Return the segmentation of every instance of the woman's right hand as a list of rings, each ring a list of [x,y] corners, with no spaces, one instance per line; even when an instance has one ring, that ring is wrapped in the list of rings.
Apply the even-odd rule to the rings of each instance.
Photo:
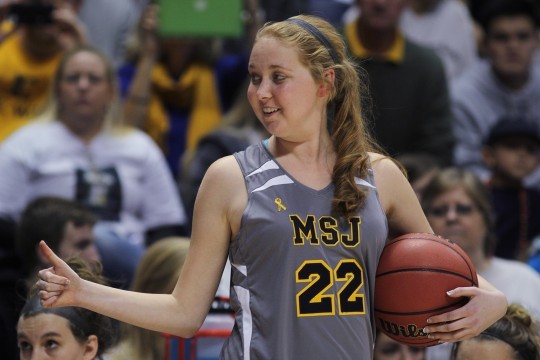
[[[76,274],[74,270],[70,267],[49,248],[43,240],[39,245],[40,250],[53,266],[38,272],[39,279],[36,283],[36,286],[39,290],[39,296],[43,307],[48,308],[64,306],[71,306],[76,305],[76,296],[82,281],[80,277]]]

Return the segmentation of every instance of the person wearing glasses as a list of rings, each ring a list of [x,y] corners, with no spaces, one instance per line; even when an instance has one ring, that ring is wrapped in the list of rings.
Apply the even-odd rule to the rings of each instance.
[[[480,178],[468,170],[456,168],[446,168],[438,173],[424,190],[422,200],[422,204],[428,220],[434,232],[443,237],[455,242],[467,253],[474,265],[478,274],[484,278],[504,293],[507,297],[509,303],[519,303],[524,305],[536,316],[540,316],[540,275],[527,265],[518,261],[499,258],[493,255],[497,241],[494,230],[494,216],[489,192]],[[439,345],[433,349],[428,350],[428,355],[438,351]],[[449,347],[443,345],[448,353]]]
[[[540,19],[538,2],[533,0],[491,0],[486,2],[484,10],[480,17],[484,35],[482,47],[485,51],[487,57],[451,83],[450,89],[454,119],[454,131],[456,142],[454,153],[454,164],[472,170],[485,181],[489,178],[490,172],[482,160],[482,151],[483,141],[487,136],[491,127],[503,117],[519,117],[540,125],[540,72],[534,67],[534,55],[539,46],[539,35]],[[528,180],[537,187],[540,187],[540,171],[536,171]]]

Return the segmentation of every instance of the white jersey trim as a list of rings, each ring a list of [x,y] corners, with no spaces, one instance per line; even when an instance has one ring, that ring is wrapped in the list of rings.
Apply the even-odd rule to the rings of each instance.
[[[261,186],[253,190],[252,192],[256,192],[264,190],[273,186],[279,185],[290,184],[294,183],[292,179],[291,179],[286,175],[280,175],[282,176],[278,176],[271,179]]]
[[[246,176],[249,177],[255,174],[266,171],[267,170],[279,169],[279,167],[275,161],[271,160],[269,160],[257,169]]]
[[[376,189],[376,187],[365,180],[361,179],[362,178],[355,177],[355,183],[361,186],[367,187],[369,188]]]
[[[243,360],[250,360],[250,351],[252,334],[253,330],[252,323],[252,317],[251,310],[249,306],[250,294],[248,290],[242,287],[238,286],[234,286],[235,291],[238,297],[242,310],[242,325],[243,347]]]

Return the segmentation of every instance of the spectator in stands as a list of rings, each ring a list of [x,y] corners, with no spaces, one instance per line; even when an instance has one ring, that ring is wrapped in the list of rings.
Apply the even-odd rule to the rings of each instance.
[[[125,115],[130,124],[146,131],[163,149],[174,176],[178,174],[180,159],[186,149],[194,149],[199,139],[217,126],[221,116],[219,97],[215,75],[207,55],[208,45],[200,39],[177,37],[162,38],[157,34],[158,18],[158,5],[150,4],[141,17],[137,34],[138,49],[119,70],[122,91],[125,95]]]
[[[54,82],[54,102],[46,120],[36,122],[21,129],[4,142],[0,150],[0,218],[17,221],[26,205],[35,198],[46,195],[57,196],[75,200],[93,211],[99,220],[96,226],[96,238],[106,275],[113,280],[131,278],[139,258],[145,246],[166,236],[183,234],[186,220],[178,192],[160,150],[146,134],[122,124],[122,117],[119,111],[115,73],[108,59],[98,51],[89,47],[82,47],[69,52],[60,63]],[[119,261],[118,253],[129,262],[128,266]]]
[[[390,155],[395,156],[418,152],[432,153],[441,164],[447,165],[451,162],[454,139],[452,133],[452,119],[447,84],[442,63],[433,51],[409,41],[399,30],[399,19],[407,3],[407,0],[380,1],[371,0],[356,0],[360,13],[358,18],[345,26],[345,37],[351,53],[361,67],[366,70],[368,84],[373,100],[372,128],[375,137]]]
[[[518,261],[499,258],[493,256],[496,243],[496,239],[494,231],[494,219],[490,196],[487,189],[479,178],[469,171],[457,168],[447,168],[438,173],[424,191],[422,199],[422,205],[434,233],[457,243],[469,256],[478,274],[502,291],[506,296],[509,303],[519,303],[525,306],[536,316],[540,316],[540,275],[526,264]],[[441,359],[448,358],[451,346],[447,344],[429,348],[426,355],[426,359]]]
[[[151,293],[172,293],[178,277],[185,261],[189,247],[189,239],[175,237],[162,240],[150,246],[139,263],[132,285],[130,290]],[[121,342],[112,352],[108,360],[120,360],[129,359],[134,360],[165,359],[165,342],[160,333],[126,324],[122,324]]]
[[[425,349],[406,345],[396,341],[389,337],[385,334],[378,330],[377,330],[374,348],[374,355],[373,360],[424,360]]]
[[[96,220],[96,216],[82,205],[67,199],[56,197],[41,197],[30,202],[22,214],[17,233],[16,248],[22,262],[26,277],[27,289],[30,289],[37,279],[37,271],[50,265],[46,259],[39,253],[38,244],[42,239],[55,248],[61,258],[66,259],[73,256],[77,256],[91,265],[101,260],[95,244],[93,230]]]
[[[483,152],[483,159],[491,174],[488,184],[495,214],[495,230],[498,240],[495,255],[499,257],[524,261],[529,257],[529,250],[533,239],[540,234],[540,191],[524,184],[524,179],[537,169],[540,162],[540,135],[536,126],[520,119],[502,119],[492,127],[484,143]]]
[[[80,359],[85,360],[100,360],[105,352],[117,341],[116,327],[111,319],[97,313],[78,307],[64,307],[55,309],[45,308],[41,306],[38,292],[34,290],[28,298],[21,312],[17,326],[17,336],[21,360],[45,359],[56,360]],[[105,280],[98,274],[91,271],[80,259],[72,258],[67,262],[83,279],[105,285]]]
[[[489,171],[482,161],[482,145],[492,126],[502,118],[520,118],[540,126],[540,73],[533,70],[533,55],[539,44],[538,29],[540,22],[536,4],[527,0],[494,0],[487,3],[481,22],[485,33],[484,46],[488,59],[479,63],[458,79],[451,85],[452,106],[455,119],[454,130],[456,136],[455,161],[456,165],[472,170],[484,180],[489,179]],[[536,172],[528,182],[540,187],[540,173]]]
[[[400,26],[406,37],[420,44],[433,49],[441,59],[445,68],[448,80],[455,79],[467,69],[478,61],[477,43],[473,21],[465,4],[460,0],[412,0],[401,16]]]
[[[457,360],[479,359],[502,360],[540,360],[540,327],[537,320],[527,310],[518,304],[509,304],[506,315],[476,337],[460,342],[454,343],[451,360]]]
[[[16,28],[0,44],[0,143],[14,131],[24,125],[37,114],[45,104],[50,92],[50,86],[56,69],[62,55],[66,50],[86,41],[86,33],[82,24],[68,2],[55,2],[51,0],[22,0],[16,3],[26,9],[39,9],[38,16],[20,16],[14,19]],[[11,11],[4,11],[4,16],[8,15]],[[5,19],[0,18],[0,23]]]

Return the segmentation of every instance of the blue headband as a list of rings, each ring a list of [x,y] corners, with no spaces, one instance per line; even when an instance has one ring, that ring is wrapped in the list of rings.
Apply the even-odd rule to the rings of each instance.
[[[326,48],[333,60],[334,64],[339,63],[338,55],[335,49],[331,43],[325,35],[313,25],[303,20],[297,19],[287,19],[286,21],[295,23],[304,29],[314,37]]]

